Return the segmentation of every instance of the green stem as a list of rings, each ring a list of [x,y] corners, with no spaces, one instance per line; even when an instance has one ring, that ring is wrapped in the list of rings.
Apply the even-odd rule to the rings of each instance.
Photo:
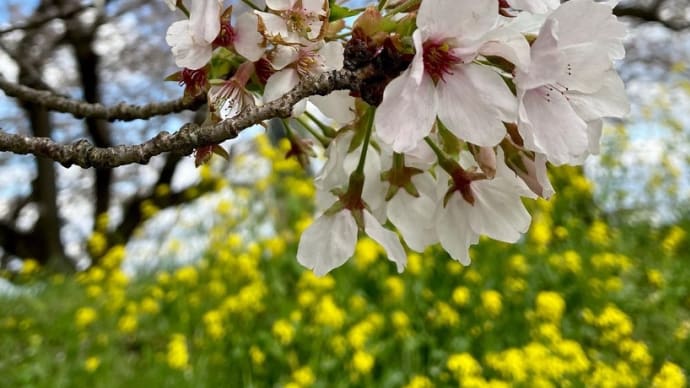
[[[362,143],[362,150],[357,168],[355,171],[355,173],[363,174],[364,170],[364,166],[367,152],[370,141],[373,125],[375,109],[373,107],[369,106],[366,111],[364,119],[365,131],[365,135],[364,139]]]
[[[176,7],[184,13],[187,18],[191,17],[190,16],[190,13],[183,3],[182,0],[177,0],[176,3]]]
[[[336,136],[337,132],[332,128],[326,125],[315,116],[311,113],[309,111],[305,111],[305,113],[310,120],[312,121],[320,128],[324,135],[330,138],[334,138]]]
[[[383,10],[387,2],[387,0],[379,0],[378,7],[376,8],[380,11]]]
[[[314,130],[314,128],[302,118],[299,117],[295,120],[303,127],[318,141],[319,141],[325,149],[330,143],[329,139],[327,139],[323,136]],[[287,129],[288,125],[285,119],[282,120]]]
[[[394,153],[393,158],[393,167],[394,171],[398,171],[403,169],[405,167],[404,160],[404,154],[400,153]]]
[[[421,0],[408,0],[408,1],[402,4],[388,12],[389,15],[395,14],[397,13],[404,12],[413,7],[418,6],[421,2]]]
[[[258,11],[262,11],[264,10],[255,5],[252,1],[248,0],[240,0],[244,3],[251,8]]]
[[[460,167],[458,163],[452,160],[432,139],[427,136],[424,139],[426,142],[432,149],[436,155],[440,166],[450,174],[459,167]]]

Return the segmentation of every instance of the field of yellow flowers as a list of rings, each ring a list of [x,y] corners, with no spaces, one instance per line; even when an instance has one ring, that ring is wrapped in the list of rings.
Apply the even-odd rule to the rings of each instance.
[[[300,267],[295,258],[297,238],[310,222],[313,187],[296,162],[283,159],[285,148],[274,149],[260,136],[256,147],[271,164],[273,172],[250,187],[237,188],[237,201],[220,204],[217,211],[224,219],[213,228],[207,250],[197,262],[130,277],[120,269],[128,251],[122,246],[97,243],[104,254],[101,264],[73,276],[51,274],[27,261],[20,274],[2,274],[32,291],[18,296],[0,295],[0,387],[8,387],[406,387],[685,387],[690,364],[690,268],[689,219],[671,226],[653,227],[647,224],[613,226],[594,207],[591,184],[575,169],[559,169],[553,177],[559,192],[553,200],[531,203],[534,222],[525,240],[515,246],[484,240],[474,249],[472,266],[464,267],[437,249],[410,255],[407,270],[399,275],[377,245],[367,238],[359,240],[354,259],[321,279]],[[237,227],[251,201],[264,201],[277,232],[263,239]],[[219,179],[207,171],[201,173],[208,179]]]

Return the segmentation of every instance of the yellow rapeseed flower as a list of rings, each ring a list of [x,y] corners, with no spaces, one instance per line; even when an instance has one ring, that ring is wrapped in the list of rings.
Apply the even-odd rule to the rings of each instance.
[[[366,375],[370,373],[375,363],[375,359],[374,356],[367,352],[359,350],[354,354],[352,361],[352,366],[355,371],[356,372],[361,375]]]
[[[500,293],[494,290],[484,290],[480,295],[482,307],[488,314],[493,317],[497,317],[501,313],[502,309],[502,297]]]
[[[615,344],[631,335],[633,330],[633,324],[631,319],[622,311],[614,305],[608,304],[598,316],[588,313],[583,314],[586,322],[592,324],[601,330],[601,338],[603,342],[608,343]]]
[[[472,268],[471,268],[465,272],[465,279],[470,283],[475,285],[480,283],[482,279],[481,274],[476,270]]]
[[[102,232],[96,231],[88,238],[87,245],[89,251],[92,255],[97,257],[102,255],[107,247],[107,238]]]
[[[152,200],[148,199],[141,202],[140,209],[141,213],[144,219],[148,219],[154,216],[160,210]],[[193,198],[195,196],[190,194],[189,198]]]
[[[375,330],[374,325],[370,322],[365,320],[354,325],[348,332],[347,335],[348,342],[353,349],[363,349],[371,335]]]
[[[332,296],[328,295],[322,297],[315,309],[315,315],[314,319],[316,324],[330,327],[336,329],[338,329],[342,327],[345,321],[345,312],[337,306]]]
[[[169,366],[174,369],[183,370],[189,366],[189,354],[186,339],[184,335],[177,333],[172,335],[167,347],[167,355],[166,359]]]
[[[31,258],[27,258],[22,261],[21,274],[28,276],[32,275],[38,272],[40,268],[40,264],[36,260]]]
[[[471,354],[467,353],[461,353],[457,354],[453,354],[447,359],[446,366],[460,382],[469,377],[475,377],[481,375],[482,371],[482,367],[477,360],[473,358]]]
[[[416,275],[420,273],[422,269],[422,256],[416,253],[410,253],[408,257],[407,267],[406,268],[406,272],[407,272],[413,275]]]
[[[681,367],[669,361],[665,361],[660,370],[654,377],[652,381],[652,388],[685,388],[687,385],[686,377]]]
[[[196,285],[198,281],[198,272],[195,267],[191,266],[192,265],[188,265],[179,268],[175,271],[173,276],[176,281],[187,286],[192,287]]]
[[[565,302],[559,293],[552,291],[542,291],[537,295],[535,303],[535,313],[538,318],[555,323],[560,322],[565,308]]]
[[[617,345],[620,351],[630,362],[633,365],[644,374],[649,371],[649,368],[653,361],[652,357],[649,353],[647,345],[642,342],[630,339],[624,339]]]
[[[261,366],[264,362],[266,357],[264,353],[261,350],[261,349],[254,345],[252,345],[249,350],[250,359],[251,359],[253,365],[257,366]]]
[[[618,362],[612,366],[599,361],[595,363],[593,371],[586,375],[585,386],[608,388],[623,388],[630,387],[630,388],[639,386],[639,379],[629,365],[623,362]]]
[[[561,254],[557,254],[551,255],[548,259],[548,263],[559,272],[576,274],[580,273],[581,269],[581,257],[576,251],[572,250],[568,250]]]
[[[299,234],[300,235],[312,224],[313,220],[311,216],[307,215],[305,215],[305,216],[299,219],[295,224],[295,233]]]
[[[96,230],[103,231],[107,230],[109,223],[109,213],[105,212],[98,215],[95,222],[96,224]]]
[[[209,336],[213,339],[218,339],[222,338],[225,334],[225,328],[223,324],[223,318],[221,314],[218,310],[210,310],[204,314],[202,319],[205,325],[205,329]]]
[[[674,332],[674,337],[676,340],[683,341],[690,337],[690,320],[683,320],[685,321],[681,322]]]
[[[300,278],[298,281],[298,288],[302,290],[312,290],[318,292],[324,292],[329,291],[333,289],[335,285],[335,279],[331,275],[327,275],[320,277],[316,276],[312,271],[304,271],[300,274]]]
[[[382,248],[374,241],[367,237],[359,239],[356,245],[355,254],[355,265],[359,270],[363,270],[369,267],[378,257],[382,252]]]
[[[564,227],[559,225],[560,226],[555,227],[554,230],[554,235],[559,239],[564,239],[568,236],[569,232],[568,232],[567,228]]]
[[[590,227],[587,232],[588,239],[595,244],[601,246],[607,246],[610,242],[611,237],[610,235],[611,233],[607,224],[600,220],[595,220]]]
[[[137,317],[134,315],[128,314],[121,317],[118,321],[118,330],[125,334],[129,334],[133,332],[137,329],[138,324]]]
[[[84,368],[87,372],[91,373],[95,371],[100,365],[101,361],[99,357],[95,356],[91,356],[86,359],[84,363]]]
[[[227,290],[227,288],[224,282],[217,280],[213,280],[209,282],[207,287],[208,289],[209,294],[215,297],[220,297],[225,295]]]
[[[351,311],[352,312],[360,312],[364,311],[367,306],[367,301],[365,297],[361,295],[357,294],[355,294],[349,298],[348,304]]]
[[[433,383],[428,377],[419,375],[415,375],[417,376],[413,376],[409,383],[402,388],[434,388],[434,384]]]
[[[273,334],[283,346],[289,345],[293,341],[294,335],[294,329],[292,325],[289,321],[281,319],[273,323],[272,330]]]
[[[665,254],[669,256],[674,254],[680,244],[682,243],[686,236],[686,232],[681,226],[674,225],[669,231],[666,237],[662,241],[662,248]]]
[[[526,275],[529,270],[529,265],[525,256],[523,255],[517,254],[510,257],[508,261],[508,268],[510,272],[521,275]]]
[[[308,366],[304,366],[292,372],[292,378],[299,386],[306,387],[313,385],[316,379],[310,367]]]
[[[541,250],[545,249],[549,244],[551,242],[552,236],[551,232],[552,228],[552,223],[550,217],[546,216],[542,214],[542,215],[535,217],[530,228],[529,236],[531,241]]]
[[[108,279],[108,285],[112,287],[121,288],[125,286],[129,283],[129,277],[121,270],[118,268],[110,272]]]
[[[432,318],[435,323],[440,326],[451,327],[457,326],[460,321],[460,317],[458,313],[448,304],[441,301],[437,301],[432,311]]]
[[[337,335],[333,337],[332,338],[329,343],[330,347],[337,356],[342,356],[346,353],[347,349],[347,341],[345,337],[341,335]]]
[[[405,285],[402,279],[398,276],[390,276],[385,279],[384,283],[387,292],[386,297],[387,300],[399,301],[403,298],[405,291]]]
[[[660,270],[654,269],[650,269],[646,271],[647,281],[653,286],[657,288],[662,288],[664,284],[664,279],[663,275]]]
[[[297,301],[298,305],[304,308],[308,307],[314,304],[316,300],[317,296],[316,295],[313,291],[306,290],[298,293],[297,297]]]
[[[270,257],[274,258],[280,256],[284,254],[287,246],[285,241],[282,237],[275,236],[265,241],[265,245],[269,252]]]
[[[96,285],[89,285],[86,289],[86,295],[91,298],[96,298],[103,294],[103,290],[100,286]]]
[[[112,269],[119,269],[123,260],[124,260],[126,255],[126,251],[124,245],[119,244],[110,248],[101,259],[100,264],[103,268],[114,270]]]
[[[79,328],[84,328],[90,325],[97,319],[98,315],[95,309],[88,307],[81,307],[76,311],[75,318],[75,325]]]
[[[452,301],[458,306],[462,307],[467,305],[470,299],[470,289],[466,287],[462,286],[457,286],[454,290],[452,294]]]
[[[527,282],[524,278],[506,277],[504,281],[504,285],[508,295],[508,297],[513,298],[522,298],[521,293],[527,290],[528,286]]]
[[[154,189],[154,195],[157,197],[162,198],[167,196],[171,193],[170,186],[167,184],[158,184]]]
[[[144,297],[140,303],[140,310],[144,313],[148,314],[153,315],[157,314],[160,310],[160,306],[159,304],[154,298],[150,297]]]

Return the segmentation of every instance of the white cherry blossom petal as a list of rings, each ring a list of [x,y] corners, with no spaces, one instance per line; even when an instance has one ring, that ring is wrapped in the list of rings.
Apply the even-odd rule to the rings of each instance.
[[[286,68],[271,75],[267,81],[264,91],[263,99],[265,103],[278,99],[294,88],[299,82],[299,76],[296,70],[290,68]]]
[[[323,276],[333,269],[343,265],[354,253],[358,230],[355,220],[349,210],[345,209],[333,215],[323,215],[315,220],[303,233],[298,246],[297,255],[298,262],[307,268],[312,269],[317,276]]]
[[[532,13],[543,14],[547,13],[559,7],[560,3],[560,0],[509,0],[508,2],[512,8],[519,10],[527,11]]]
[[[203,67],[210,61],[212,54],[212,49],[211,45],[205,44],[197,44],[192,38],[188,20],[183,20],[172,23],[167,31],[166,37],[166,41],[170,46],[177,66],[195,70]]]
[[[490,0],[436,0],[432,1],[422,1],[417,17],[417,24],[419,28],[428,31],[428,36],[459,37],[469,40],[477,39],[494,27],[498,18],[498,2]]]
[[[191,5],[189,22],[193,37],[199,42],[203,41],[209,44],[214,41],[220,31],[220,17],[222,1],[216,0],[193,0]]]
[[[233,43],[235,50],[241,55],[250,61],[254,62],[260,59],[264,52],[264,48],[262,47],[263,37],[258,31],[258,18],[256,15],[249,13],[244,13],[237,17],[235,28],[235,32],[236,34]]]
[[[404,152],[412,150],[430,133],[436,118],[436,112],[437,98],[431,78],[425,75],[419,84],[411,76],[409,69],[389,83],[384,91],[383,100],[377,109],[374,121],[378,135],[382,141],[390,145],[395,152]]]
[[[389,219],[396,227],[409,247],[418,252],[422,252],[425,248],[438,240],[436,236],[434,222],[434,214],[436,206],[435,190],[434,189],[436,185],[429,173],[415,175],[412,180],[419,193],[419,197],[415,197],[409,194],[404,188],[400,188],[393,198],[388,202],[387,211],[387,215]]]
[[[350,96],[348,91],[344,90],[336,90],[325,96],[313,95],[309,99],[324,115],[342,125],[352,122],[355,118],[355,101],[354,97]]]
[[[401,243],[397,235],[393,232],[383,227],[376,218],[372,215],[367,210],[363,210],[364,224],[365,233],[371,238],[382,246],[386,252],[386,255],[389,261],[396,263],[398,273],[403,272],[403,271],[407,262],[407,256]]]
[[[291,9],[293,5],[295,2],[295,0],[266,0],[265,2],[267,7],[273,10],[280,11]]]
[[[565,97],[561,93],[549,91],[544,87],[537,89],[533,89],[526,92],[522,98],[521,115],[518,129],[525,142],[526,147],[532,150],[546,154],[549,161],[556,165],[562,165],[585,152],[588,148],[587,125],[575,112]]]
[[[342,69],[344,61],[344,48],[342,44],[335,41],[331,41],[326,43],[318,50],[318,54],[323,58],[323,62],[326,67],[330,70],[338,70]]]
[[[469,254],[469,247],[479,242],[479,235],[472,230],[469,224],[468,216],[468,212],[470,205],[459,195],[452,195],[444,208],[442,204],[437,207],[437,217],[436,232],[440,242],[444,249],[450,254],[452,258],[458,261],[464,265],[469,265],[471,261]]]
[[[517,106],[517,101],[503,81],[499,74],[480,65],[470,64],[457,66],[453,69],[453,73],[437,85],[438,97],[438,117],[448,129],[461,139],[480,146],[494,146],[502,140],[506,133],[503,121],[510,122],[515,121]]]
[[[629,113],[630,107],[624,85],[620,77],[615,70],[610,70],[600,77],[598,84],[599,88],[594,93],[588,94],[573,92],[568,93],[569,100],[574,109],[583,120],[587,121],[604,117],[616,117],[620,118],[625,116]]]

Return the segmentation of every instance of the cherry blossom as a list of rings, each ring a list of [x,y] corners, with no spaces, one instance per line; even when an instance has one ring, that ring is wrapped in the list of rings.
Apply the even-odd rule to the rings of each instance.
[[[622,82],[612,66],[612,60],[623,56],[622,40],[625,35],[625,26],[612,15],[610,5],[598,3],[588,0],[572,0],[553,12],[547,19],[531,49],[531,62],[527,71],[519,69],[515,78],[518,91],[519,107],[519,117],[518,128],[527,148],[545,154],[548,160],[557,165],[568,163],[579,164],[588,152],[596,152],[600,134],[600,118],[605,117],[622,117],[628,112],[628,104]]]
[[[284,121],[291,148],[287,155],[297,157],[304,167],[323,145],[323,165],[313,180],[316,188],[316,219],[301,235],[296,260],[320,276],[344,264],[354,254],[357,237],[364,233],[380,244],[399,272],[407,265],[405,247],[420,252],[438,243],[457,261],[470,264],[470,248],[483,236],[510,243],[517,242],[528,229],[531,221],[522,198],[549,198],[555,193],[548,176],[549,165],[582,164],[588,155],[598,153],[605,117],[623,118],[629,105],[614,62],[624,57],[625,26],[611,13],[616,1],[572,0],[562,3],[558,0],[429,0],[389,3],[385,7],[354,11],[341,2],[331,11],[327,0],[266,0],[250,11],[232,17],[219,0],[194,0],[187,20],[172,23],[166,37],[178,65],[186,68],[167,79],[185,81],[187,95],[208,94],[208,124],[232,119],[254,104],[278,101],[295,87],[327,72],[345,69],[358,79],[352,87],[291,102],[292,118]],[[195,149],[197,164],[225,151],[217,143]],[[181,1],[166,0],[167,5],[188,13]],[[359,12],[360,16],[352,23],[342,18]]]
[[[216,0],[193,0],[189,19],[175,22],[169,27],[166,36],[166,41],[170,45],[177,66],[195,70],[204,66],[210,61],[218,37],[222,38],[222,45],[232,46],[238,53],[251,61],[257,61],[263,54],[264,50],[262,46],[263,37],[258,31],[258,20],[256,16],[248,13],[243,13],[237,18],[235,26],[231,26],[229,15],[221,24],[221,13],[222,1]]]
[[[474,61],[482,54],[496,55],[518,60],[528,51],[527,41],[516,32],[505,30],[496,33],[498,21],[498,3],[491,1],[453,0],[422,1],[417,18],[418,29],[412,35],[416,52],[413,62],[405,72],[389,84],[384,93],[383,100],[377,111],[375,123],[379,137],[397,152],[405,152],[415,147],[431,130],[437,116],[444,125],[459,138],[481,146],[495,146],[505,135],[504,122],[513,122],[516,118],[515,97],[496,70]]]
[[[319,40],[328,15],[328,0],[266,0],[267,7],[275,13],[255,11],[261,20],[265,35],[271,40],[277,43],[302,43],[304,39],[311,41]]]
[[[448,202],[440,201],[436,215],[437,220],[436,229],[441,244],[452,257],[467,266],[470,262],[468,247],[477,243],[480,235],[485,235],[494,239],[506,242],[516,242],[527,230],[532,219],[521,201],[521,197],[536,198],[536,196],[518,176],[506,166],[503,154],[499,147],[497,156],[496,175],[491,179],[467,179],[467,175],[449,177],[444,172],[439,179],[439,194]],[[466,171],[470,171],[474,164],[472,156],[463,151],[461,162]]]

